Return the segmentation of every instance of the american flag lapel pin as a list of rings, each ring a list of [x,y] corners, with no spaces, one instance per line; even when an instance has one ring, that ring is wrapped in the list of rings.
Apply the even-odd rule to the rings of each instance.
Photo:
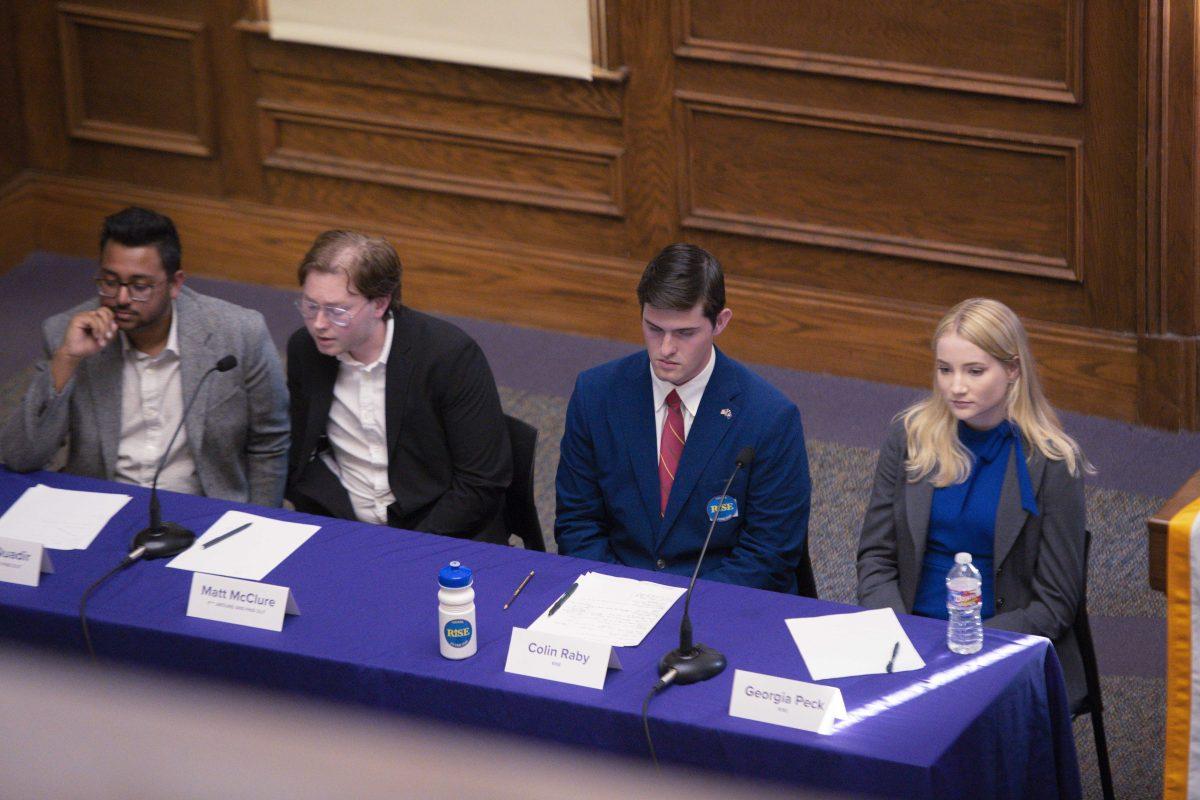
[[[728,420],[732,418],[732,410],[729,408],[723,408],[720,412],[721,415]]]

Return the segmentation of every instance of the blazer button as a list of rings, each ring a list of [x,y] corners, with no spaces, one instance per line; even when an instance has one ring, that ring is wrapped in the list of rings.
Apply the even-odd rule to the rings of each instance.
[[[664,559],[660,558],[655,562],[655,568],[658,570],[662,570],[667,567],[667,563]]]
[[[1003,598],[998,597],[995,604],[997,609],[1003,608],[1005,602]]]

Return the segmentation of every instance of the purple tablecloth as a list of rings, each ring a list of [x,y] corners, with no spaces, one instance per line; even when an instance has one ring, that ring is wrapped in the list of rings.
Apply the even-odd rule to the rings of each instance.
[[[322,529],[263,581],[291,587],[301,610],[279,633],[186,617],[191,573],[166,568],[163,561],[136,564],[99,589],[88,606],[92,638],[98,654],[141,664],[225,677],[459,723],[528,734],[647,758],[639,713],[660,656],[677,644],[679,602],[639,647],[620,650],[623,670],[609,672],[603,692],[504,673],[510,629],[529,625],[581,572],[589,570],[683,586],[682,578],[546,554],[162,492],[164,517],[202,533],[228,508],[321,524]],[[921,671],[826,681],[841,689],[852,718],[826,736],[730,717],[728,711],[734,668],[801,680],[810,678],[783,621],[787,618],[854,611],[852,607],[701,580],[691,605],[697,640],[725,652],[731,668],[707,683],[669,688],[652,702],[650,723],[659,759],[824,789],[903,797],[1074,798],[1081,791],[1062,673],[1048,640],[987,629],[984,650],[972,657],[955,656],[944,647],[944,623],[904,616],[900,622],[928,665]],[[60,488],[123,492],[135,496],[86,551],[51,551],[56,570],[35,588],[0,583],[0,636],[83,652],[77,607],[84,589],[119,561],[146,520],[146,490],[49,472],[20,476],[0,469],[0,508],[7,508],[26,488],[39,482]],[[474,569],[479,653],[463,662],[441,658],[437,642],[436,571],[454,558]],[[531,568],[538,572],[508,612],[501,607]]]

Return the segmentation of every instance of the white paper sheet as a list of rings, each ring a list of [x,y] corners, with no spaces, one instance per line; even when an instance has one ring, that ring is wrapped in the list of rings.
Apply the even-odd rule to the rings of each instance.
[[[894,672],[922,669],[925,663],[903,630],[893,610],[887,608],[851,613],[784,620],[814,681],[842,677],[885,673],[896,642],[900,645],[893,668]]]
[[[588,572],[577,578],[578,588],[552,617],[548,609],[529,626],[529,630],[552,633],[606,643],[616,647],[638,645],[686,590],[682,588]]]
[[[218,519],[192,546],[168,563],[168,567],[258,581],[262,579],[319,530],[319,526],[281,521],[238,511],[230,510]],[[205,550],[203,545],[246,523],[250,523],[249,527]]]
[[[26,490],[0,519],[0,537],[17,539],[40,544],[47,548],[64,550],[86,549],[117,512],[132,498],[128,495],[60,489],[38,484]]]

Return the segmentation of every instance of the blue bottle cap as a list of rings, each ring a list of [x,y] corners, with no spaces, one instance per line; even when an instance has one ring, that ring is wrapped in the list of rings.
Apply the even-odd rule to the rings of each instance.
[[[472,573],[471,569],[462,565],[457,561],[451,561],[449,565],[440,569],[438,578],[440,585],[447,588],[462,588],[470,585],[472,581]]]

